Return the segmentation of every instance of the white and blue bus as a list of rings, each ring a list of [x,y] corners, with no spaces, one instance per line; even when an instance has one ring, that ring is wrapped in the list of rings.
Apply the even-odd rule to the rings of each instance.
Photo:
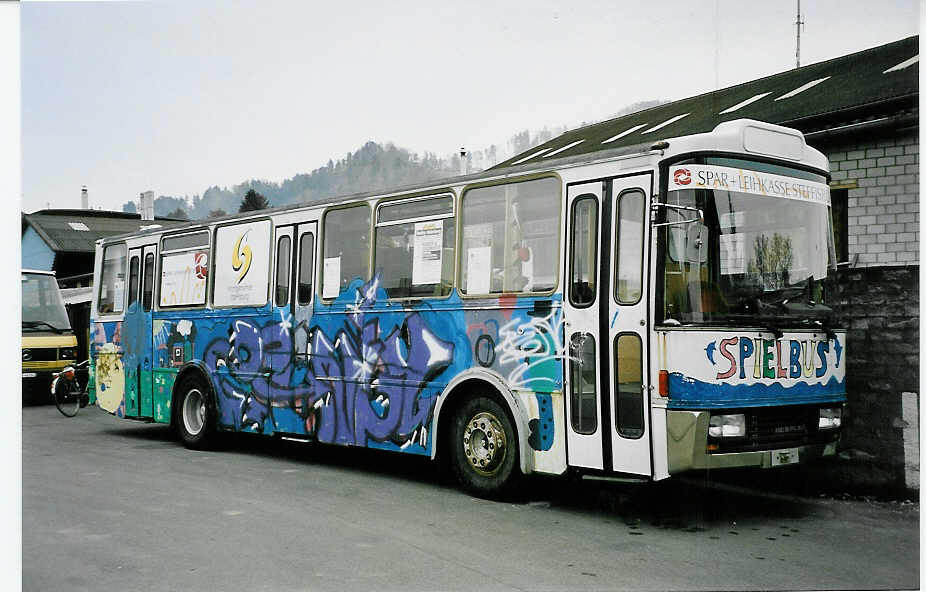
[[[172,424],[187,447],[206,447],[224,430],[425,455],[449,462],[466,490],[481,496],[509,494],[523,475],[576,473],[606,479],[662,479],[687,470],[803,463],[836,453],[845,398],[845,331],[832,326],[836,284],[827,159],[792,129],[746,120],[722,123],[712,131],[632,148],[504,168],[412,187],[248,213],[100,240],[97,245],[91,337],[92,387],[100,407],[119,417]]]

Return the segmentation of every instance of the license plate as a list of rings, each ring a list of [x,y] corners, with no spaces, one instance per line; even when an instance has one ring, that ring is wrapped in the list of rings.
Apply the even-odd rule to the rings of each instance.
[[[778,466],[799,463],[799,452],[797,448],[791,448],[789,449],[776,450],[771,452],[771,466]]]
[[[37,373],[31,372],[25,372],[23,373],[22,374],[22,378],[33,378],[37,377]]]

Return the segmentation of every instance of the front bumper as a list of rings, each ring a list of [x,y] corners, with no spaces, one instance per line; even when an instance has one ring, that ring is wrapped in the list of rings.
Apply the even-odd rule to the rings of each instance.
[[[708,439],[708,429],[711,413],[707,411],[668,410],[666,418],[667,436],[668,468],[670,474],[675,474],[694,469],[711,469],[745,467],[755,467],[770,468],[776,465],[775,461],[778,448],[733,452],[712,452],[707,451]],[[793,444],[783,448],[797,452],[797,457],[800,464],[836,454],[838,440],[824,443]]]

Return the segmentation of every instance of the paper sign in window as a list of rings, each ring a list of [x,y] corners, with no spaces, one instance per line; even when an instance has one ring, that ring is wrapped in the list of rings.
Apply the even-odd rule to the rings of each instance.
[[[413,250],[412,285],[420,285],[437,284],[441,282],[442,263],[443,221],[431,221],[415,223]]]
[[[744,234],[740,233],[734,234],[725,234],[720,236],[720,259],[721,275],[727,275],[741,274],[745,273],[745,245]]]
[[[115,281],[114,286],[114,297],[113,310],[117,312],[122,311],[124,298],[125,284],[124,280],[119,279]]]
[[[341,268],[341,257],[324,258],[323,281],[323,298],[335,298],[339,295],[341,282],[340,276]]]
[[[490,293],[491,278],[491,259],[492,247],[479,247],[467,249],[467,293],[482,294],[486,294]]]

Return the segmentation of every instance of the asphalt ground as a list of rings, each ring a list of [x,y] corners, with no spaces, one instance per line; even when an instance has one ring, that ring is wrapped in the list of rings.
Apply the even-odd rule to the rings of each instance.
[[[810,496],[749,486],[742,475],[725,482],[719,474],[701,474],[644,485],[623,485],[568,479],[533,479],[522,503],[502,503],[473,498],[461,491],[449,475],[425,459],[387,453],[243,436],[225,439],[218,451],[186,451],[166,426],[119,420],[93,407],[68,420],[50,406],[23,408],[22,454],[22,586],[24,590],[744,590],[918,589],[919,585],[919,508],[918,503]]]

